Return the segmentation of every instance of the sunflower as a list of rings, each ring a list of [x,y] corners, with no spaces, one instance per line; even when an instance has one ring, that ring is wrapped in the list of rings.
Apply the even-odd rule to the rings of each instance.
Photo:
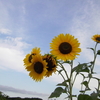
[[[35,47],[35,48],[32,49],[31,53],[26,55],[23,61],[24,61],[24,66],[29,66],[31,63],[31,61],[34,55],[40,54],[40,48]]]
[[[48,54],[47,54],[43,56],[43,60],[46,60],[47,64],[47,70],[48,70],[45,76],[48,77],[51,75],[52,75],[53,72],[56,72],[56,69],[57,65],[56,60],[52,55]]]
[[[98,43],[100,43],[100,35],[98,34],[92,36],[92,40],[93,40]]]
[[[37,55],[35,54],[40,54],[41,51],[40,48],[36,47],[32,49],[31,54]]]
[[[28,66],[32,64],[31,63],[32,55],[31,54],[27,54],[24,59],[23,62],[24,60],[24,66]]]
[[[53,38],[52,43],[50,43],[50,47],[52,48],[49,48],[53,50],[49,51],[58,58],[56,59],[61,59],[65,61],[68,60],[72,60],[76,58],[76,55],[80,55],[77,53],[81,52],[81,49],[79,47],[80,44],[77,39],[73,38],[75,37],[69,34],[65,34],[61,33],[63,34],[59,34],[57,37]]]
[[[41,81],[45,75],[47,71],[47,65],[46,67],[47,64],[45,60],[43,60],[41,55],[40,54],[36,55],[33,57],[35,58],[30,61],[32,62],[31,65],[26,67],[26,70],[29,71],[29,76],[31,77],[36,81]]]

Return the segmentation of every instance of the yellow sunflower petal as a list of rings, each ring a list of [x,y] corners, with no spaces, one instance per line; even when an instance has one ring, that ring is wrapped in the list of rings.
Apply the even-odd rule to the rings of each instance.
[[[43,56],[43,61],[44,59],[47,63],[47,70],[48,70],[46,74],[44,75],[47,77],[51,76],[53,72],[56,72],[57,65],[56,60],[51,54],[47,54]]]
[[[31,54],[40,54],[41,51],[40,48],[36,47],[32,49]]]
[[[39,54],[37,55],[35,55],[33,60],[32,58],[32,64],[31,65],[26,67],[26,70],[29,71],[29,76],[31,77],[36,81],[41,81],[44,77],[47,71],[47,65],[46,61],[43,60],[41,55]]]
[[[52,48],[49,48],[53,50],[49,51],[58,58],[56,59],[68,60],[72,60],[76,58],[76,54],[77,56],[79,52],[80,54],[81,50],[79,47],[80,44],[77,39],[73,36],[69,34],[64,34],[66,35],[62,34],[59,34],[58,37],[53,38],[52,43],[50,43],[50,47]]]
[[[92,36],[92,40],[98,43],[100,43],[100,34],[97,34]]]
[[[23,62],[24,60],[24,66],[28,66],[32,63],[29,61],[30,54],[27,54],[24,59]]]

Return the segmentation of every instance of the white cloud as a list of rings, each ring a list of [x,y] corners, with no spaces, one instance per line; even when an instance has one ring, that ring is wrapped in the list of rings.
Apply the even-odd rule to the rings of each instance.
[[[0,85],[0,90],[5,92],[5,91],[17,93],[24,94],[34,95],[43,96],[48,96],[48,94],[44,94],[30,91],[20,89],[8,86]]]
[[[0,55],[0,60],[1,64],[0,62],[0,68],[5,69],[9,68],[12,69],[19,71],[24,71],[25,70],[23,64],[23,60],[25,56],[23,49],[24,49],[24,48],[29,46],[27,43],[23,42],[21,38],[18,37],[18,38],[7,37],[7,38],[3,40],[2,38],[0,41],[0,53],[1,57]]]
[[[5,34],[10,35],[12,31],[8,29],[4,28],[1,28],[0,31],[1,34]]]
[[[85,6],[83,6],[77,11],[76,12],[76,13],[73,18],[71,29],[71,33],[77,38],[78,38],[78,39],[81,44],[82,51],[80,59],[81,59],[81,56],[83,60],[84,58],[84,61],[91,61],[93,57],[93,54],[91,50],[87,49],[87,47],[94,47],[95,43],[92,41],[91,37],[95,34],[99,34],[100,30],[100,22],[99,17],[100,19],[100,14],[99,5],[95,3],[97,2],[89,0],[85,3]]]
[[[10,1],[11,2],[0,1],[0,16],[1,14],[0,19],[0,34],[12,35],[15,36],[13,35],[18,36],[24,36],[27,29],[24,27],[26,26],[25,21],[25,15],[26,11],[25,6],[25,2],[21,1],[20,0],[18,5],[16,5],[16,2]]]
[[[22,71],[24,69],[23,66],[23,59],[24,57],[22,53],[21,52],[14,49],[4,48],[5,47],[0,47],[0,53],[1,57],[0,58],[0,63],[1,61],[0,66],[1,66],[5,68],[10,68],[15,70]]]

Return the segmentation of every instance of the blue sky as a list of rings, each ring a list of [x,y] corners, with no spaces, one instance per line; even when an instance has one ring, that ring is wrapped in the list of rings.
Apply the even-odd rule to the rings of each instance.
[[[90,51],[85,48],[89,47],[94,46],[95,43],[91,40],[92,35],[96,34],[100,34],[100,0],[47,0],[0,0],[0,90],[9,95],[9,96],[32,97],[39,97],[44,99],[42,100],[47,100],[48,95],[56,88],[56,84],[62,80],[58,75],[54,75],[48,78],[43,79],[43,81],[38,83],[33,80],[29,77],[27,72],[25,70],[23,64],[23,60],[26,54],[30,52],[32,48],[36,47],[40,47],[43,54],[45,53],[49,53],[50,49],[49,45],[53,37],[56,36],[61,33],[69,33],[73,35],[78,39],[81,44],[82,52],[78,59],[76,59],[76,62],[80,62],[89,61],[93,58]],[[79,85],[78,79],[75,86],[76,91],[78,88],[78,83]],[[100,78],[100,68],[95,69],[99,74],[98,78],[99,76]],[[99,60],[97,60],[96,65],[99,66],[100,64]],[[97,48],[100,48],[100,44],[99,47]],[[58,99],[61,100],[61,98]]]

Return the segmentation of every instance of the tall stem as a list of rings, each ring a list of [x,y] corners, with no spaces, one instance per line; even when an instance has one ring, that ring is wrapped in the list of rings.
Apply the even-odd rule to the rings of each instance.
[[[65,82],[65,79],[62,73],[57,70],[57,71],[62,77]]]
[[[96,43],[94,50],[94,56],[93,65],[91,69],[91,73],[93,73],[93,71],[96,59],[97,55],[96,52],[96,48],[98,43]]]
[[[72,71],[73,65],[73,61],[71,61],[71,69],[70,76],[70,80],[69,85],[70,83],[69,87],[70,85],[70,100],[72,100],[72,94],[73,82],[72,84],[73,80]]]
[[[93,51],[94,55],[94,58],[91,70],[90,75],[92,76],[93,72],[96,59],[97,55],[96,52],[96,48],[98,43],[96,42],[94,49],[94,53]],[[89,76],[88,84],[89,84],[92,77],[90,77]]]
[[[62,64],[59,62],[60,66],[63,70],[64,71],[67,78],[68,80],[69,78],[67,72]]]

